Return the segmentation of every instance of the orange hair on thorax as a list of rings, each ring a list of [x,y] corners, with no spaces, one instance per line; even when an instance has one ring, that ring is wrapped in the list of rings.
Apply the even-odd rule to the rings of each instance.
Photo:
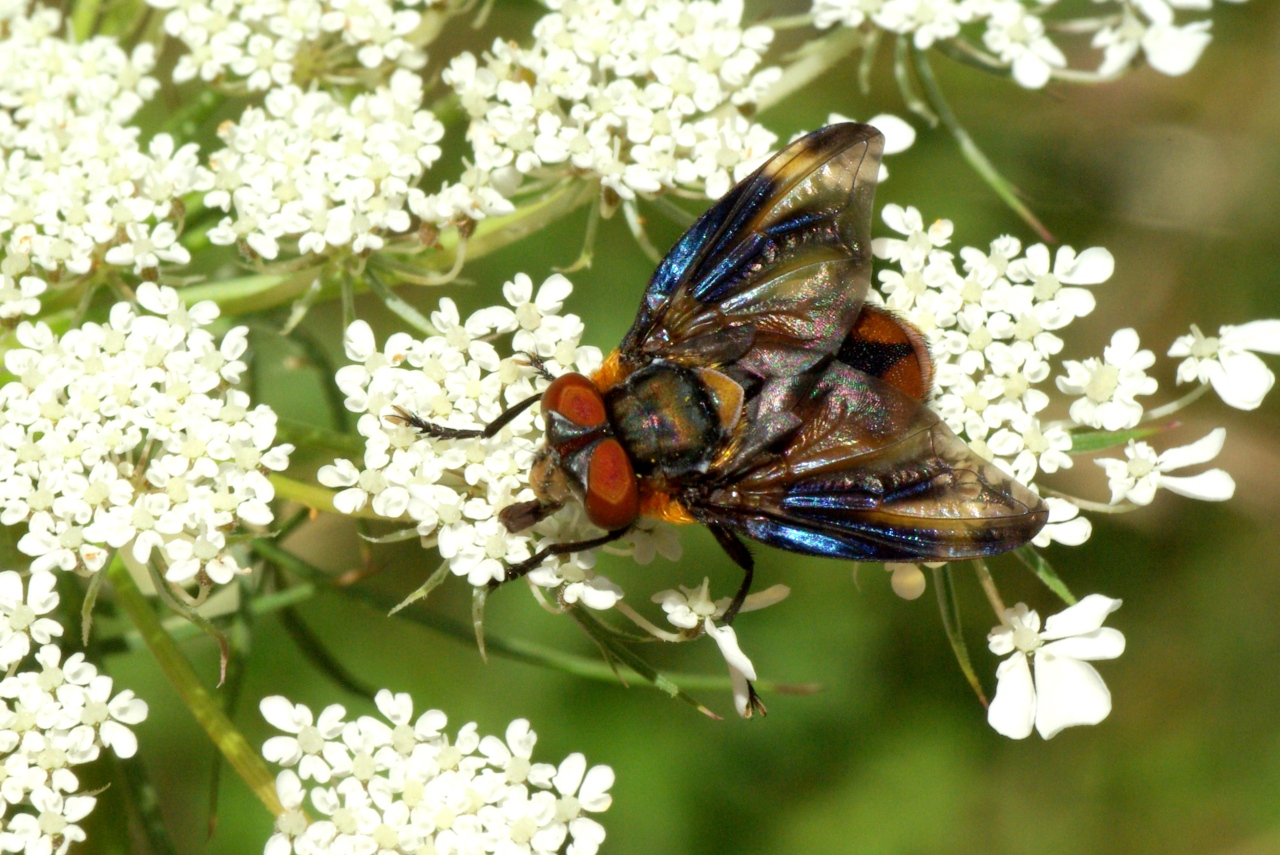
[[[640,516],[658,519],[673,524],[689,524],[697,522],[687,509],[677,501],[668,493],[658,489],[642,478],[640,484]]]
[[[605,392],[621,383],[632,371],[631,367],[623,365],[619,349],[614,349],[605,359],[599,368],[590,375],[590,379],[601,393]]]

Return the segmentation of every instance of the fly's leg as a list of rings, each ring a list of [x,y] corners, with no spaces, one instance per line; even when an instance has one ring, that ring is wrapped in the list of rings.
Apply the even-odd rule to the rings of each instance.
[[[743,569],[744,577],[739,589],[721,619],[721,624],[730,625],[748,596],[753,579],[754,560],[747,547],[732,529],[719,524],[711,523],[707,525],[717,541],[735,563]],[[745,707],[742,712],[743,718],[750,718],[757,714],[762,716],[767,715],[767,710],[762,700],[751,682],[747,681],[747,697]]]
[[[546,366],[545,360],[538,354],[533,351],[526,351],[521,354],[529,361],[529,364],[538,375],[549,381],[554,381],[555,377]]]
[[[731,529],[719,524],[712,523],[707,526],[717,541],[729,556],[744,572],[744,577],[739,589],[721,619],[722,624],[730,625],[737,615],[750,591],[753,579],[754,560],[749,550],[739,537]]]
[[[448,427],[428,422],[416,414],[397,406],[393,406],[396,414],[383,417],[388,421],[412,428],[425,435],[444,439],[491,438],[524,411],[541,399],[542,393],[537,393],[505,409],[499,416],[483,428],[477,429],[461,429]]]
[[[505,582],[521,578],[540,565],[545,558],[556,555],[561,555],[595,548],[620,539],[631,529],[628,527],[612,531],[600,537],[582,541],[550,544],[539,550],[526,560],[508,566],[503,580],[490,582],[488,588],[493,589]]]

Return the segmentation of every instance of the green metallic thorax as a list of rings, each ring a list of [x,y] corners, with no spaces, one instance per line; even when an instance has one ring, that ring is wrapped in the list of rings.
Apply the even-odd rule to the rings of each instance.
[[[632,374],[622,384],[606,393],[605,402],[616,435],[631,458],[638,474],[677,478],[696,472],[705,472],[724,436],[711,393],[693,371],[667,362],[655,362]]]

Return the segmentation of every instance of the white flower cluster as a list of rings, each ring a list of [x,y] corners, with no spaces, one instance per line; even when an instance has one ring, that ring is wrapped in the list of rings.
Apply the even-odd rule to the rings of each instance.
[[[605,836],[604,828],[587,814],[604,812],[611,805],[614,774],[609,766],[588,767],[584,755],[572,753],[558,766],[531,761],[536,736],[525,719],[514,720],[503,738],[478,735],[475,723],[464,725],[452,741],[444,731],[448,718],[439,710],[429,710],[414,719],[412,697],[381,690],[374,701],[385,720],[365,715],[349,722],[341,705],[328,706],[316,719],[308,708],[278,696],[265,698],[260,705],[265,719],[288,735],[270,738],[263,747],[264,757],[286,768],[277,777],[277,792],[287,811],[277,818],[276,832],[265,845],[265,855],[315,855],[344,852],[394,855],[489,853],[496,855],[594,855]],[[321,818],[310,821],[306,811],[312,811]]]
[[[0,821],[0,852],[64,853],[73,842],[85,840],[85,833],[77,823],[94,809],[96,797],[80,793],[80,782],[71,767],[94,761],[104,746],[123,759],[136,754],[137,739],[128,726],[143,722],[149,709],[128,690],[113,695],[113,681],[76,653],[63,662],[58,646],[44,643],[35,655],[39,670],[15,670],[31,639],[44,642],[63,630],[54,620],[39,617],[58,605],[51,573],[33,573],[25,599],[17,572],[0,572],[0,603],[4,658],[11,673],[0,681],[0,807],[18,809]]]
[[[742,0],[559,0],[546,4],[554,9],[534,26],[534,46],[524,49],[498,39],[482,60],[466,52],[453,60],[443,78],[456,89],[472,121],[468,131],[478,171],[506,196],[517,190],[524,176],[591,175],[622,199],[678,188],[718,198],[770,153],[777,136],[738,111],[755,103],[781,72],[777,69],[756,70],[774,35],[767,26],[742,27]]]
[[[247,347],[245,326],[232,329],[219,344],[205,327],[219,315],[216,304],[205,302],[185,309],[175,290],[144,282],[136,292],[140,311],[129,303],[116,303],[106,324],[87,323],[58,337],[43,323],[24,322],[15,331],[21,347],[5,353],[5,368],[15,379],[0,389],[0,525],[28,525],[17,547],[32,558],[33,573],[54,569],[98,572],[113,549],[128,548],[132,559],[143,564],[158,554],[171,581],[227,582],[242,569],[228,550],[227,533],[240,524],[263,526],[272,522],[273,488],[263,469],[284,470],[292,445],[274,446],[276,416],[265,404],[251,408],[247,394],[231,388],[246,366],[240,359]]]
[[[400,332],[390,337],[379,351],[369,325],[357,320],[345,334],[346,353],[356,363],[338,370],[336,380],[350,410],[362,414],[357,429],[366,441],[362,468],[342,458],[318,471],[320,483],[341,490],[333,500],[340,511],[350,514],[369,505],[379,516],[412,521],[423,538],[436,544],[452,572],[478,587],[504,578],[506,566],[528,559],[543,543],[580,540],[600,534],[575,504],[527,531],[511,534],[499,520],[498,511],[510,504],[535,498],[527,482],[534,455],[542,440],[544,422],[536,406],[520,415],[490,439],[434,439],[385,419],[397,406],[431,422],[454,428],[481,428],[511,406],[543,390],[548,382],[532,370],[525,354],[537,354],[552,374],[574,371],[589,373],[601,364],[600,350],[578,345],[584,329],[578,316],[559,313],[572,285],[559,273],[548,278],[535,293],[531,279],[522,273],[503,287],[507,305],[484,308],[462,321],[452,300],[444,299],[430,320],[439,333],[420,341]],[[541,587],[559,589],[560,598],[598,608],[612,607],[623,593],[610,580],[593,574],[594,552],[549,558],[528,577]],[[655,551],[678,557],[678,547],[667,534],[641,529],[628,536],[638,560],[651,559]],[[489,339],[511,333],[511,356],[502,357]]]
[[[57,9],[20,3],[7,4],[0,19],[0,216],[0,324],[38,313],[46,283],[39,270],[67,279],[86,274],[100,264],[117,265],[152,277],[160,262],[187,263],[190,255],[177,242],[175,201],[192,189],[197,165],[196,144],[177,147],[168,134],[156,134],[144,152],[138,144],[139,129],[124,126],[156,91],[159,83],[146,75],[154,65],[154,48],[145,42],[128,54],[112,39],[98,35],[78,43],[60,37],[65,25]]]
[[[225,123],[218,132],[227,147],[210,156],[209,170],[201,169],[200,184],[206,205],[232,213],[208,232],[211,242],[224,245],[242,242],[264,259],[274,259],[281,253],[280,241],[291,241],[299,254],[322,254],[342,247],[356,253],[383,248],[386,237],[407,232],[414,225],[409,208],[427,220],[437,216],[442,206],[417,187],[427,169],[440,157],[443,127],[430,111],[422,108],[422,80],[416,73],[398,69],[388,83],[345,104],[324,90],[306,91],[291,85],[270,90],[262,107],[248,107],[236,123]],[[508,210],[503,199],[477,208],[450,195],[439,225],[459,211],[476,220],[491,212]]]
[[[911,35],[915,46],[923,51],[938,41],[958,38],[964,25],[976,22],[984,23],[983,44],[1000,61],[1008,65],[1016,82],[1027,88],[1043,88],[1057,70],[1067,68],[1067,59],[1061,48],[1047,36],[1043,17],[1059,0],[1028,3],[1023,0],[814,0],[812,10],[816,27],[871,25],[898,34]],[[1102,16],[1092,9],[1082,31],[1093,31],[1092,47],[1104,51],[1097,75],[1111,78],[1131,66],[1140,51],[1155,70],[1175,77],[1193,68],[1211,38],[1209,20],[1177,23],[1175,10],[1206,10],[1213,0],[1139,0],[1109,3],[1110,9]]]
[[[206,82],[240,82],[251,92],[292,84],[306,86],[313,78],[347,80],[359,69],[375,69],[385,65],[420,70],[427,60],[421,42],[438,27],[430,8],[441,0],[391,2],[387,0],[282,2],[278,0],[148,0],[149,6],[166,11],[163,29],[187,48],[173,68],[173,81],[180,83],[198,78]]]

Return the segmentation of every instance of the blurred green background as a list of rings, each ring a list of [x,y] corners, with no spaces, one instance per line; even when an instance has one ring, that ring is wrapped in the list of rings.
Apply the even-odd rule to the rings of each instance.
[[[1076,593],[1102,592],[1126,601],[1111,621],[1129,640],[1124,657],[1099,666],[1114,696],[1115,712],[1102,725],[1016,743],[994,734],[954,663],[931,591],[913,603],[896,598],[879,567],[864,566],[855,587],[849,564],[759,549],[757,587],[786,582],[794,593],[783,605],[741,618],[738,633],[764,678],[822,685],[815,695],[768,694],[769,717],[745,722],[733,717],[727,693],[696,693],[727,718],[715,722],[643,685],[625,689],[494,657],[484,665],[474,647],[330,593],[302,604],[299,615],[345,667],[371,684],[411,692],[418,702],[499,735],[512,718],[528,717],[541,737],[534,758],[553,762],[576,750],[618,773],[604,851],[616,855],[667,853],[1028,853],[1062,855],[1280,852],[1280,594],[1275,521],[1280,511],[1280,392],[1246,415],[1206,397],[1161,444],[1184,444],[1223,424],[1229,434],[1221,464],[1238,479],[1237,498],[1222,506],[1162,494],[1152,508],[1122,517],[1095,517],[1095,536],[1082,548],[1053,547],[1048,555]],[[1145,69],[1104,87],[1055,85],[1036,93],[935,56],[934,66],[959,116],[1054,233],[1073,247],[1106,245],[1117,257],[1116,275],[1097,291],[1099,310],[1067,331],[1067,358],[1096,355],[1116,328],[1133,325],[1159,356],[1193,322],[1204,328],[1280,315],[1280,3],[1258,0],[1213,9],[1213,42],[1190,75],[1172,80]],[[144,652],[107,659],[111,676],[150,702],[153,714],[138,730],[144,762],[181,853],[260,852],[272,821],[233,774],[222,774],[216,826],[208,818],[213,749]],[[983,246],[1000,232],[1034,238],[968,168],[945,131],[923,131],[915,148],[893,159],[876,207],[895,201],[956,222],[956,243]],[[274,617],[257,620],[236,722],[257,746],[271,734],[257,713],[258,698],[280,692],[315,709],[339,701],[354,713],[372,712],[372,703],[342,691],[306,660]],[[619,218],[602,225],[595,268],[577,273],[568,309],[584,316],[589,342],[608,350],[628,327],[651,268]],[[852,62],[762,117],[781,136],[820,125],[833,110],[863,119],[885,110],[906,116],[884,52],[869,100],[858,95]],[[474,286],[447,290],[466,307],[495,301],[500,284],[521,270],[539,280],[577,256],[585,213],[466,267]],[[714,591],[728,592],[739,577],[704,530],[686,530],[680,565],[658,560],[647,568],[603,556],[601,566],[641,603],[649,592],[711,574]],[[255,338],[258,393],[289,417],[317,420],[324,409],[314,369],[296,351],[264,334]],[[594,649],[570,621],[549,616],[515,585],[490,599],[488,631],[590,655]],[[345,519],[321,518],[303,527],[288,545],[335,574],[361,565],[355,530]],[[396,600],[416,587],[437,560],[413,545],[373,547],[380,574],[361,582]],[[994,621],[972,577],[959,573],[966,628],[977,669],[991,692],[995,662],[983,638]],[[461,45],[526,34],[537,7],[501,0],[483,35],[454,24]],[[992,569],[1006,597],[1051,612],[1060,604],[1011,560],[996,559]],[[647,651],[666,669],[721,675],[724,666],[711,644]],[[111,819],[122,795],[116,787],[92,816],[85,851],[129,851]],[[1108,496],[1100,469],[1084,459],[1052,483],[1096,500]],[[340,312],[326,305],[307,319],[309,332],[340,358]],[[464,621],[470,606],[462,585],[434,594],[430,610]],[[198,639],[185,647],[205,676],[217,674],[214,646]],[[403,325],[367,299],[359,307],[384,336]],[[1162,401],[1173,396],[1173,360],[1158,362]],[[657,245],[670,245],[679,228],[659,220],[650,224]],[[428,309],[443,293],[425,288],[406,296]],[[761,16],[793,11],[785,4],[747,6]],[[457,49],[448,33],[433,55]]]

